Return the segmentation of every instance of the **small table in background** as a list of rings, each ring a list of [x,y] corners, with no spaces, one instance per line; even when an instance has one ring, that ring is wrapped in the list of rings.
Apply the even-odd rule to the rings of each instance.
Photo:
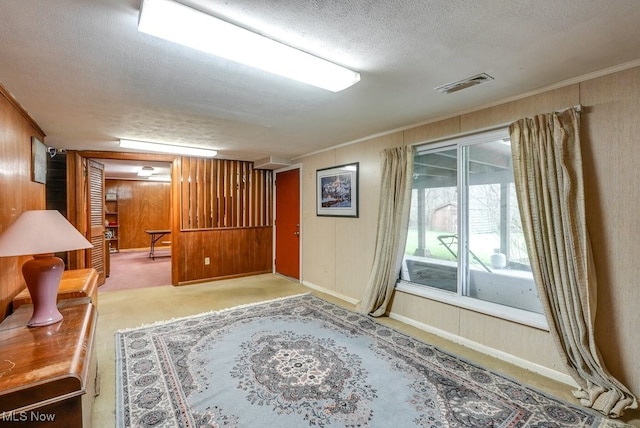
[[[153,261],[155,258],[155,244],[164,236],[168,234],[170,234],[170,230],[145,230],[146,233],[150,235],[150,251],[149,256]]]

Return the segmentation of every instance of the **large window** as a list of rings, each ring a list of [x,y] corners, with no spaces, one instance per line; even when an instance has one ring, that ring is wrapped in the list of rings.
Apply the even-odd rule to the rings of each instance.
[[[508,132],[505,129],[417,147],[414,159],[414,174],[411,211],[405,255],[399,288],[476,310],[536,325],[543,326],[542,308],[532,276],[523,236],[515,190]]]

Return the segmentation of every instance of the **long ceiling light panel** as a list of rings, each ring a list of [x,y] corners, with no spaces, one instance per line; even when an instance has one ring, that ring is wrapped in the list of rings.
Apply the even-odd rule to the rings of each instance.
[[[121,139],[120,142],[119,147],[124,148],[155,152],[188,156],[205,157],[214,157],[218,154],[216,150],[206,149],[186,146],[155,143],[143,141]]]
[[[189,7],[170,0],[143,0],[140,12],[138,27],[139,31],[253,67],[335,92],[348,88],[360,80],[360,74],[338,65],[275,41]]]

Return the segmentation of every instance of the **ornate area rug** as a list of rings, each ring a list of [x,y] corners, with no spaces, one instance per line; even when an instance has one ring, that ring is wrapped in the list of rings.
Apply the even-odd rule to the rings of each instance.
[[[607,424],[607,420],[588,410],[560,401],[458,358],[379,323],[369,317],[346,310],[311,295],[303,295],[246,306],[238,307],[116,333],[116,422],[118,427],[377,427],[593,427]]]

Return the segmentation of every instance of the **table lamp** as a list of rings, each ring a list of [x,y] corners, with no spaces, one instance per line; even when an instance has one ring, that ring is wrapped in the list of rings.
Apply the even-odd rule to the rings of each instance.
[[[60,280],[65,267],[63,260],[54,256],[54,253],[82,249],[91,248],[92,244],[57,210],[31,210],[24,212],[0,234],[0,257],[33,255],[33,259],[26,261],[21,269],[33,304],[33,315],[26,326],[31,327],[45,326],[56,323],[63,319],[57,307],[57,294]]]

